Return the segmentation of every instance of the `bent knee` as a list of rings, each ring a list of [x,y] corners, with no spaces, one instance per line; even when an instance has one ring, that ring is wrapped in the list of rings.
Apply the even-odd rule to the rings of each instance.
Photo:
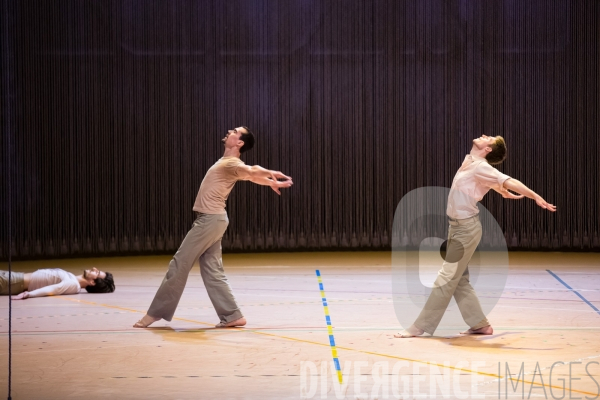
[[[219,273],[209,272],[202,270],[201,271],[201,275],[203,279],[204,280],[208,280],[212,282],[225,281],[227,281],[227,276],[223,273]]]

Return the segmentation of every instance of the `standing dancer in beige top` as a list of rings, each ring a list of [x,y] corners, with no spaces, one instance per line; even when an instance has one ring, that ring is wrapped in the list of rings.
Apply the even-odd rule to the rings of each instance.
[[[142,329],[161,319],[171,321],[186,284],[189,273],[195,262],[199,259],[201,275],[209,297],[220,320],[216,327],[232,327],[245,325],[246,321],[237,304],[223,269],[221,247],[221,239],[228,225],[228,218],[225,209],[225,201],[238,180],[246,180],[261,185],[269,186],[280,196],[279,188],[289,188],[293,183],[291,178],[277,171],[268,170],[258,166],[247,166],[240,159],[240,155],[253,147],[255,138],[248,128],[242,126],[229,131],[223,140],[225,147],[223,156],[210,168],[202,182],[193,209],[196,213],[197,218],[170,263],[168,271],[145,316],[133,326]]]
[[[482,236],[482,231],[477,204],[490,189],[497,191],[505,198],[516,199],[527,197],[535,200],[538,206],[552,212],[556,211],[556,207],[548,202],[517,180],[500,172],[491,165],[500,164],[506,157],[506,145],[502,136],[490,137],[484,135],[473,140],[473,146],[454,178],[448,199],[447,212],[449,220],[449,230],[446,260],[459,260],[454,262],[445,261],[434,283],[431,294],[418,318],[412,326],[394,336],[401,338],[419,336],[426,332],[433,335],[453,295],[464,319],[471,328],[462,334],[493,334],[493,329],[484,314],[476,294],[469,281],[468,264]],[[507,190],[515,191],[521,195],[515,195]]]

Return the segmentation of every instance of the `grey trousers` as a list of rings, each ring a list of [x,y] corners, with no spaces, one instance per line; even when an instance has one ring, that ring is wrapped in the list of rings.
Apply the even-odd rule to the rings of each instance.
[[[467,220],[456,222],[451,221],[448,237],[446,259],[435,281],[430,295],[423,309],[414,324],[418,328],[432,335],[437,328],[449,304],[450,300],[454,296],[462,316],[466,323],[473,329],[478,329],[490,325],[483,311],[478,298],[469,280],[468,264],[481,239],[482,233],[481,225],[478,216]]]
[[[17,295],[25,291],[24,280],[24,273],[20,272],[16,272],[12,271],[10,275],[10,286],[9,283],[9,272],[7,271],[0,270],[0,295],[9,295],[9,286],[10,288],[10,295]]]
[[[228,225],[228,219],[226,214],[205,214],[197,213],[197,218],[171,261],[166,275],[161,284],[147,313],[150,317],[159,318],[171,321],[184,289],[190,272],[195,262],[199,259],[201,275],[207,292],[221,322],[231,322],[243,316],[237,304],[224,271],[222,261],[221,239]]]

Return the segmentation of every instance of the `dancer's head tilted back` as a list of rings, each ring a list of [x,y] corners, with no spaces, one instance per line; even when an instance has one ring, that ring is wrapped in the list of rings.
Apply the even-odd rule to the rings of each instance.
[[[470,154],[485,158],[489,164],[493,165],[500,164],[506,158],[507,152],[505,140],[500,136],[493,137],[489,136],[483,135],[482,136],[473,140],[473,147]]]
[[[245,126],[240,127],[245,130],[245,134],[243,131],[240,137],[240,140],[244,142],[244,144],[240,149],[240,153],[244,154],[243,153],[252,149],[254,145],[255,141],[255,139],[253,133]]]
[[[490,146],[492,151],[488,153],[485,157],[489,164],[496,165],[502,163],[506,158],[507,154],[507,150],[505,141],[502,136],[497,136],[494,138],[494,143]]]
[[[255,140],[253,133],[245,126],[241,126],[228,131],[226,136],[222,140],[225,146],[225,150],[226,156],[231,156],[238,153],[241,154],[250,150],[254,146]]]
[[[88,281],[88,285],[84,287],[88,293],[111,293],[115,291],[115,286],[113,276],[110,272],[106,272],[100,271],[95,268],[84,271],[83,278]]]

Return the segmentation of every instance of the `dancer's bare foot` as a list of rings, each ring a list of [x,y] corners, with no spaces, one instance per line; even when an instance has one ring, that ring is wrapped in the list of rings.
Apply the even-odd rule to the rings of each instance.
[[[135,328],[145,328],[149,326],[153,323],[161,319],[162,318],[155,318],[150,316],[146,314],[143,318],[138,321],[132,326]]]
[[[471,329],[467,330],[468,331],[461,332],[461,334],[468,335],[474,334],[487,335],[492,335],[493,333],[493,328],[489,325],[475,330]]]
[[[233,321],[228,322],[221,322],[214,327],[218,328],[236,327],[245,326],[247,322],[245,318],[246,317],[242,317],[238,319]]]
[[[414,325],[412,325],[412,326],[394,335],[395,338],[408,338],[413,337],[420,336],[424,334],[424,330],[423,330],[419,328]]]

